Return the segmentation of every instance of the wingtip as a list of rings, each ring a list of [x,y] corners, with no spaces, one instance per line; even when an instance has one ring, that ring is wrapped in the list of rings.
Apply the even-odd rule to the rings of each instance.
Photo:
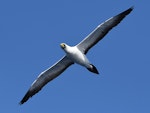
[[[134,6],[131,6],[128,10],[131,12],[134,8]]]
[[[24,100],[24,97],[19,103],[19,105],[23,105],[27,100]]]
[[[21,105],[25,102],[20,101],[19,104],[20,105]]]
[[[127,15],[131,13],[131,12],[134,8],[134,6],[132,6],[126,10],[115,16],[116,17],[119,19],[120,19],[120,21]]]
[[[134,6],[131,6],[130,8],[125,11],[124,12],[124,13],[129,14],[134,8]]]
[[[133,10],[134,8],[134,6],[132,6],[129,8]]]
[[[28,91],[21,101],[19,103],[21,106],[23,104],[31,97],[30,92],[31,91]]]

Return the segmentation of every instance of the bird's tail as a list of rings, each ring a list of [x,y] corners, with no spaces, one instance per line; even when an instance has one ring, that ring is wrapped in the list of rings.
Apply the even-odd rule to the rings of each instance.
[[[99,74],[98,70],[96,68],[93,64],[89,64],[92,66],[89,68],[87,68],[89,71],[94,73]]]

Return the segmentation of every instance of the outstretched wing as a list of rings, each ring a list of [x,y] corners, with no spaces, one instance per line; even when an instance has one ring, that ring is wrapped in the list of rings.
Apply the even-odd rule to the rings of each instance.
[[[44,87],[47,83],[55,78],[59,75],[67,68],[72,64],[74,63],[69,59],[68,60],[67,56],[64,56],[64,57],[51,67],[40,74],[37,79],[33,82],[30,88],[26,94],[21,101],[20,104],[23,104],[25,102],[31,97],[42,89],[42,87]]]
[[[114,27],[121,22],[121,20],[133,10],[133,7],[130,8],[123,12],[113,17],[112,17],[101,24],[92,32],[84,39],[80,42],[77,46],[79,50],[86,54],[91,47],[92,47],[100,40]]]

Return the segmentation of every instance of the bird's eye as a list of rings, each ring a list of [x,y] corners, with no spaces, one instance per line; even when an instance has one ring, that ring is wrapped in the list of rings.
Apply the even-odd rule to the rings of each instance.
[[[64,49],[66,46],[64,43],[63,45]]]
[[[63,43],[59,45],[62,47],[60,48],[64,48],[63,49],[67,46]]]

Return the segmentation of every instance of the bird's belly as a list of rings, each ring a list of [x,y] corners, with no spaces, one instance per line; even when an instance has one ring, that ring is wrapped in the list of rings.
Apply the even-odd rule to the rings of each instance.
[[[72,60],[76,63],[81,65],[87,67],[88,64],[89,66],[89,62],[86,56],[83,54],[79,52],[80,53],[74,53],[69,55],[69,56],[71,59]]]

